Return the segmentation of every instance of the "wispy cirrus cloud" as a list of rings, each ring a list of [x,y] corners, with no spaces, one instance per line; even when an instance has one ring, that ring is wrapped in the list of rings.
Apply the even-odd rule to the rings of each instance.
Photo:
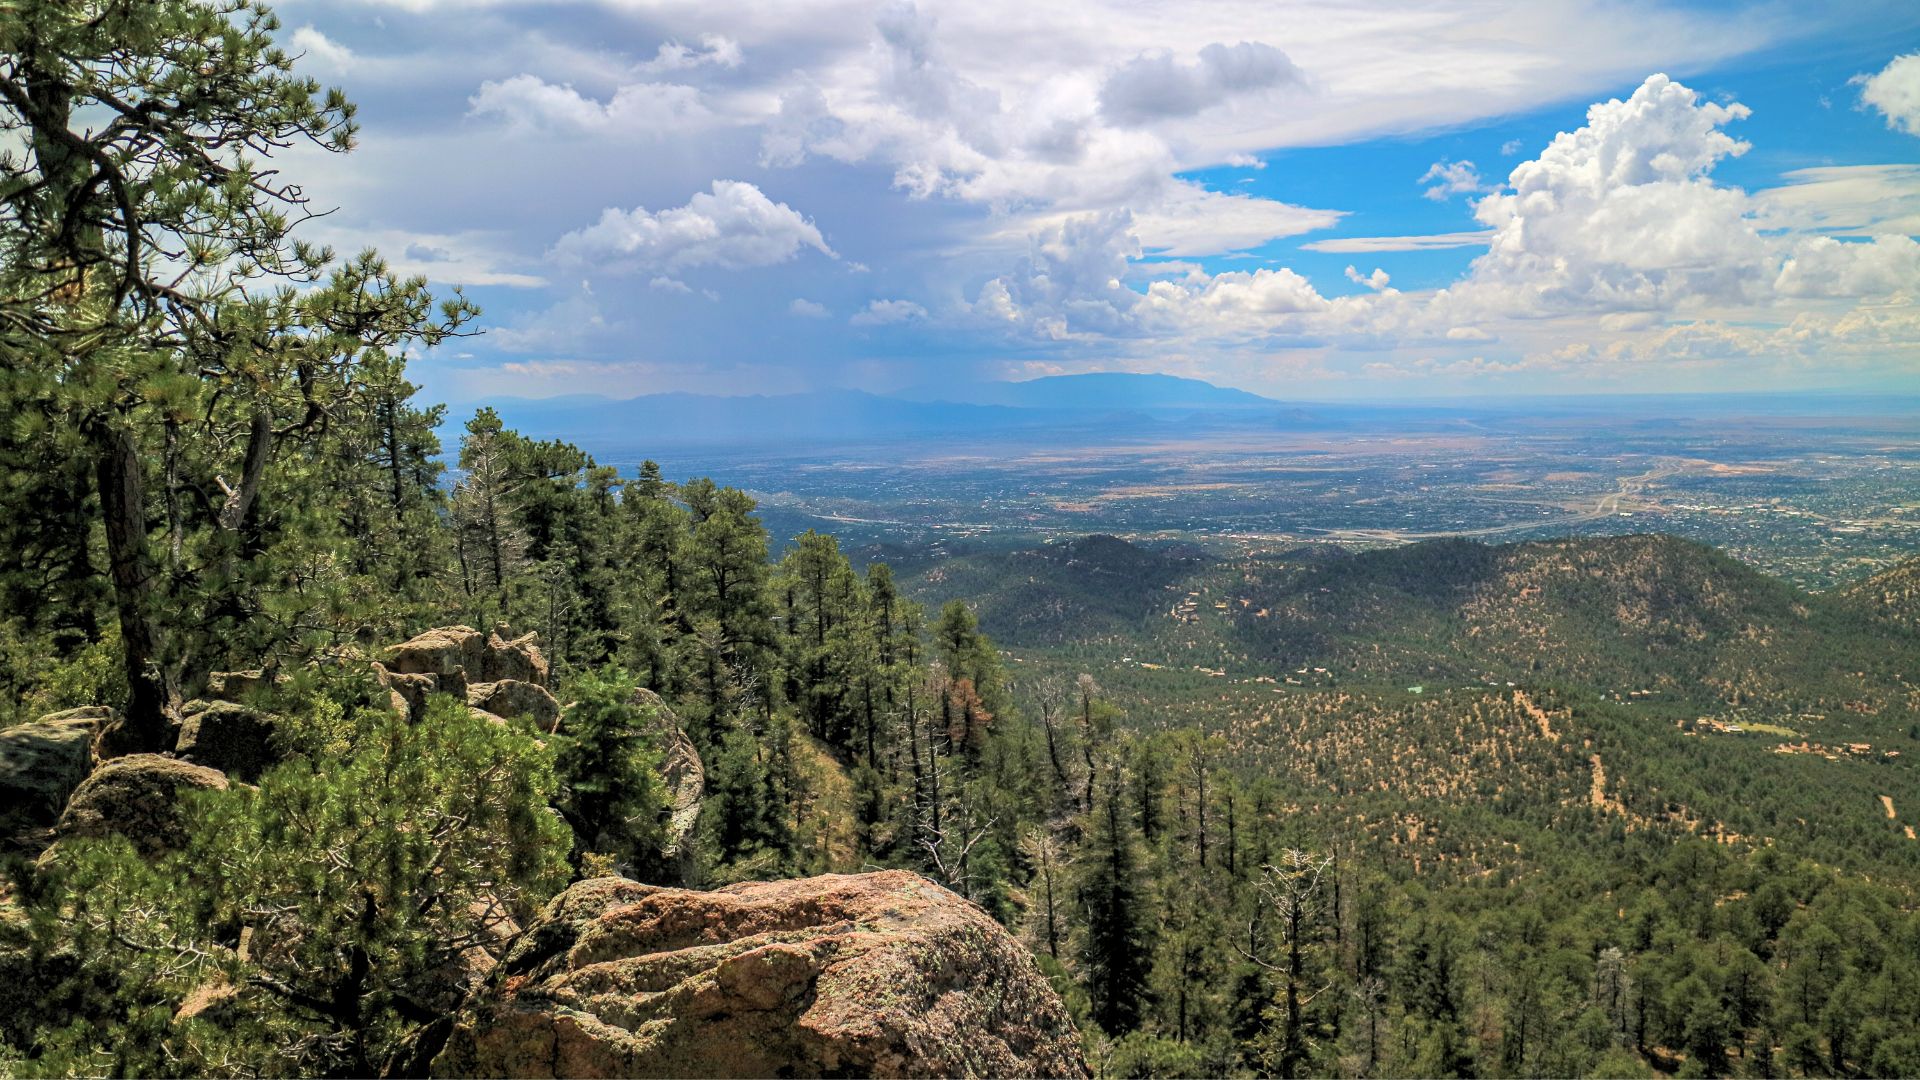
[[[1308,242],[1301,245],[1304,250],[1326,253],[1353,254],[1439,250],[1484,246],[1489,242],[1493,234],[1491,230],[1473,230],[1438,234],[1403,236],[1355,237],[1332,238]]]

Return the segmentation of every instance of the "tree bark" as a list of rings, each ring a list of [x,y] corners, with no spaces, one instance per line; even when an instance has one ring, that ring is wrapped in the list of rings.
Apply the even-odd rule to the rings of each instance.
[[[257,403],[250,418],[250,430],[239,484],[230,490],[219,516],[219,523],[226,531],[237,532],[246,520],[256,500],[270,456],[273,436],[271,412],[264,403]]]
[[[98,423],[92,433],[97,480],[129,694],[122,732],[122,748],[129,752],[159,752],[167,749],[169,691],[163,674],[159,636],[150,614],[154,578],[147,542],[144,478],[137,448],[128,432],[106,423]]]

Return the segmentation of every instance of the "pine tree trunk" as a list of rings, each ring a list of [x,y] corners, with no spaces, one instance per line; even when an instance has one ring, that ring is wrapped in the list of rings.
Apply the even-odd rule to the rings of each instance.
[[[162,673],[158,632],[150,616],[153,572],[147,546],[144,480],[137,448],[129,434],[102,422],[91,433],[96,456],[96,473],[129,694],[119,749],[129,752],[160,752],[167,749],[169,695]]]

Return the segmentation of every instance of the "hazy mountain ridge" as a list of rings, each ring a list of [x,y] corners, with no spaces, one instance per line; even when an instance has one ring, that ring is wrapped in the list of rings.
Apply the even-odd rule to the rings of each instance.
[[[938,435],[1074,434],[1131,438],[1181,430],[1197,420],[1234,427],[1336,429],[1373,424],[1390,413],[1404,423],[1451,422],[1452,411],[1428,405],[1284,402],[1192,379],[1157,374],[1093,373],[1050,377],[1023,382],[964,382],[916,387],[885,394],[843,387],[786,394],[725,395],[673,392],[622,398],[577,394],[540,398],[493,397],[482,403],[497,410],[507,424],[529,435],[577,442],[603,456],[628,447],[744,447],[796,444],[844,445]],[[463,419],[474,406],[458,403],[446,413],[449,425]]]
[[[901,400],[1055,409],[1119,408],[1134,409],[1239,408],[1272,408],[1284,406],[1280,401],[1237,389],[1219,386],[1201,380],[1157,373],[1098,372],[1074,375],[1049,376],[1031,380],[1006,382],[977,382],[913,387],[890,395]]]

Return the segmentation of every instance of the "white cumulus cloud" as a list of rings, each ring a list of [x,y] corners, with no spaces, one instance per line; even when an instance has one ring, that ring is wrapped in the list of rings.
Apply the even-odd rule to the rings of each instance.
[[[556,131],[569,134],[654,133],[685,131],[704,127],[714,119],[695,87],[675,83],[643,82],[620,86],[605,103],[581,94],[570,85],[549,83],[529,73],[498,81],[485,81],[469,100],[469,115],[497,119],[516,131]]]
[[[1373,291],[1378,292],[1388,288],[1390,281],[1390,276],[1382,269],[1377,267],[1368,275],[1362,275],[1354,265],[1348,265],[1345,269],[1344,273],[1348,280],[1367,287]]]
[[[1482,178],[1473,162],[1469,160],[1453,161],[1443,159],[1432,164],[1417,182],[1421,183],[1436,182],[1422,192],[1425,198],[1436,201],[1444,201],[1456,194],[1471,194],[1486,190]]]
[[[990,279],[981,289],[972,308],[993,322],[1020,325],[1041,337],[1059,339],[1081,332],[1125,332],[1132,309],[1142,301],[1141,295],[1123,285],[1130,261],[1143,254],[1131,214],[1125,210],[1066,218],[1030,236],[1028,253],[1009,273]]]
[[[1856,77],[1863,105],[1873,108],[1884,116],[1889,127],[1920,137],[1920,52],[1899,55],[1878,73]]]
[[[337,74],[344,72],[355,64],[356,58],[353,52],[345,46],[332,40],[325,34],[311,25],[307,25],[295,30],[291,38],[291,45],[296,52],[304,55],[306,63],[324,71]]]
[[[639,70],[649,73],[686,70],[706,65],[729,69],[738,68],[743,60],[743,52],[739,42],[721,35],[709,33],[701,35],[697,46],[689,46],[677,41],[669,41],[659,45],[655,58],[641,65]]]
[[[1752,285],[1771,277],[1768,243],[1758,234],[1746,193],[1716,185],[1705,175],[1723,158],[1745,153],[1749,146],[1721,129],[1750,115],[1745,105],[1702,102],[1692,89],[1654,74],[1628,98],[1592,105],[1584,127],[1557,135],[1540,156],[1515,167],[1506,189],[1478,201],[1474,216],[1494,230],[1488,255],[1476,262],[1472,280],[1484,290],[1501,290],[1505,306],[1541,309],[1660,309],[1694,298],[1745,300]]]
[[[1909,181],[1899,170],[1802,176],[1800,186],[1826,186],[1784,201],[1713,182],[1713,166],[1748,147],[1723,129],[1749,114],[1743,105],[1710,102],[1663,75],[1653,75],[1626,98],[1592,105],[1585,126],[1558,135],[1538,156],[1515,167],[1506,184],[1473,206],[1484,231],[1423,237],[1351,238],[1304,245],[1315,250],[1368,252],[1486,244],[1489,250],[1447,288],[1409,293],[1392,288],[1386,270],[1346,267],[1345,276],[1368,291],[1328,298],[1302,272],[1280,265],[1210,274],[1195,265],[1176,275],[1130,273],[1144,253],[1136,217],[1122,212],[1077,216],[1038,232],[1015,269],[987,280],[970,306],[980,320],[1045,340],[1290,342],[1366,350],[1419,346],[1476,347],[1512,339],[1517,350],[1543,333],[1642,338],[1669,325],[1737,311],[1756,324],[1778,321],[1810,300],[1871,305],[1920,295],[1920,242],[1886,231],[1858,243],[1783,223],[1808,220],[1808,205],[1827,206],[1830,220],[1860,224],[1862,198]],[[1484,357],[1487,372],[1579,363],[1580,355],[1543,355],[1526,361]],[[1631,351],[1582,354],[1610,364]]]
[[[815,224],[786,204],[774,202],[752,183],[716,179],[708,192],[696,193],[686,205],[655,212],[639,207],[629,210],[608,207],[594,225],[565,234],[553,247],[552,255],[562,262],[623,268],[651,268],[676,269],[705,266],[736,270],[785,263],[807,248],[836,258]]]
[[[1507,188],[1476,203],[1476,218],[1494,230],[1488,254],[1475,262],[1469,281],[1453,292],[1508,314],[1629,311],[1676,312],[1711,304],[1767,305],[1784,296],[1876,297],[1920,286],[1920,261],[1910,240],[1888,235],[1866,244],[1844,244],[1827,237],[1772,230],[1769,201],[1714,182],[1709,173],[1723,159],[1745,153],[1749,146],[1722,129],[1750,115],[1746,106],[1703,101],[1694,91],[1661,75],[1653,75],[1628,98],[1592,105],[1586,126],[1557,136],[1539,157],[1514,168]]]

